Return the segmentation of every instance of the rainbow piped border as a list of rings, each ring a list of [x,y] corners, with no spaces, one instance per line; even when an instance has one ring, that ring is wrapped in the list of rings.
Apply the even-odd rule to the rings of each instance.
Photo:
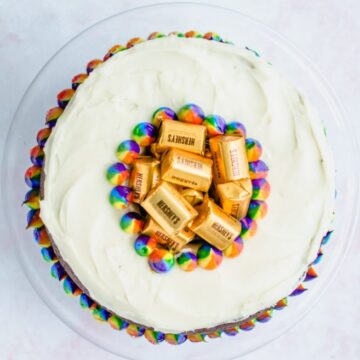
[[[85,73],[77,75],[72,79],[72,88],[61,91],[57,96],[58,106],[50,109],[46,115],[46,127],[40,130],[37,135],[37,145],[30,152],[30,158],[33,165],[25,171],[25,183],[31,188],[25,196],[24,204],[28,206],[30,210],[27,215],[27,228],[34,228],[34,239],[41,248],[41,254],[46,262],[51,264],[50,272],[53,277],[62,283],[66,294],[79,298],[80,306],[90,311],[95,319],[102,322],[108,322],[111,327],[116,330],[125,330],[130,336],[137,337],[144,336],[151,344],[157,344],[164,341],[175,346],[181,344],[188,340],[195,343],[221,337],[224,334],[231,336],[237,335],[240,331],[251,331],[257,323],[265,323],[271,319],[274,310],[282,310],[287,306],[289,297],[300,295],[307,290],[303,284],[318,277],[313,266],[319,263],[323,256],[323,247],[328,242],[333,231],[328,231],[322,240],[317,256],[314,261],[310,264],[302,282],[298,286],[289,296],[280,300],[273,306],[242,321],[237,325],[229,324],[229,327],[220,330],[198,331],[176,334],[164,333],[140,326],[130,322],[110,312],[92,299],[79,288],[67,273],[56,255],[45,227],[40,217],[40,179],[42,170],[44,155],[43,149],[52,129],[79,86],[97,66],[119,52],[130,48],[145,40],[139,38],[132,38],[125,47],[116,44],[108,51],[102,60],[96,59],[89,62]],[[202,35],[195,31],[190,31],[185,33],[173,32],[168,35],[156,32],[149,35],[148,40],[168,36],[174,36],[192,38],[199,38],[232,44],[232,43],[221,39],[216,33],[210,32]],[[255,52],[254,57],[259,55]]]

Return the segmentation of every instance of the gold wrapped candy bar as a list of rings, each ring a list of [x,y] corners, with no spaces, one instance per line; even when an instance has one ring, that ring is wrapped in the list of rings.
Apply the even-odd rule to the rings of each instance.
[[[163,156],[161,166],[161,176],[163,180],[179,185],[201,191],[206,192],[208,191],[212,181],[212,160],[201,156],[177,149],[171,149]]]
[[[195,233],[188,228],[186,227],[175,235],[176,236],[171,236],[171,238],[168,244],[169,248],[174,252],[178,252],[194,239],[195,235]]]
[[[201,204],[203,201],[204,196],[203,193],[197,190],[185,188],[180,191],[181,194],[185,199],[187,201],[193,206],[195,206]]]
[[[203,204],[196,208],[200,215],[189,225],[190,229],[202,238],[220,250],[223,250],[229,246],[239,235],[241,231],[241,224],[235,219],[228,214],[213,201],[212,199],[206,198]]]
[[[246,153],[245,142],[245,138],[241,136],[226,135],[215,137],[210,139],[210,148],[214,158],[214,180],[217,184],[227,182],[234,181],[246,178],[249,178],[248,162]]]
[[[142,157],[136,160],[133,165],[133,169],[131,173],[129,184],[133,191],[133,200],[136,204],[142,202],[145,197],[152,187],[153,181],[153,174],[154,168],[160,166],[160,162],[157,160],[149,156],[145,156],[147,157]]]
[[[142,233],[148,236],[153,237],[155,238],[157,242],[163,245],[166,245],[171,240],[169,235],[162,229],[160,225],[159,225],[149,216],[148,216],[144,224],[144,229],[143,227]]]
[[[210,150],[208,149],[205,150],[205,155],[203,155],[207,158],[208,158],[212,159],[213,157],[213,156]]]
[[[213,161],[213,180],[215,184],[224,183],[226,182],[225,177],[225,170],[223,162],[220,153],[218,137],[214,138],[212,138],[209,143]]]
[[[150,152],[155,159],[160,160],[161,156],[161,154],[158,150],[158,144],[156,143],[152,143],[150,146]]]
[[[161,226],[156,223],[151,217],[148,217],[144,225],[144,228],[142,232],[144,234],[154,238],[159,243],[170,248],[172,251],[176,252],[180,251],[183,247],[193,240],[195,236],[194,232],[187,228],[185,228],[179,232],[175,235],[169,236]]]
[[[160,162],[159,162],[153,167],[152,172],[152,179],[151,188],[155,188],[160,182],[161,180],[161,171]]]
[[[194,153],[198,154],[203,155],[205,151],[206,127],[202,125],[197,125],[189,124],[177,121],[166,121],[161,124],[159,139],[156,150],[159,152],[163,152],[171,148],[175,148],[185,150]]]
[[[142,206],[147,212],[166,232],[170,236],[177,233],[186,227],[188,223],[194,219],[198,214],[196,210],[189,204],[171,184],[161,181],[157,187],[149,192],[145,199],[141,204]]]
[[[237,219],[241,219],[246,216],[251,198],[252,194],[252,184],[250,179],[243,179],[236,182],[225,183],[223,184],[219,184],[216,186],[216,190],[219,200],[224,211],[232,216]]]

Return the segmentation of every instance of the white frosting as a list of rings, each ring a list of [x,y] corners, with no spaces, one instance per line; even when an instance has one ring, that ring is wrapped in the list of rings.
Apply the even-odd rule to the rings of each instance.
[[[96,69],[79,88],[58,122],[45,147],[45,198],[41,203],[41,216],[64,258],[95,300],[123,317],[165,331],[175,332],[213,326],[243,318],[272,305],[292,291],[298,284],[309,264],[315,257],[322,238],[330,226],[333,211],[334,175],[331,157],[322,128],[302,96],[265,61],[249,52],[230,45],[199,39],[185,39],[171,37],[148,41],[118,54]],[[207,114],[214,113],[220,114],[228,121],[240,120],[247,128],[248,136],[258,139],[264,147],[263,158],[271,169],[268,177],[272,190],[268,203],[269,209],[267,217],[260,222],[256,236],[246,241],[242,255],[235,259],[224,259],[222,264],[215,272],[199,269],[188,274],[177,267],[164,276],[150,271],[146,259],[137,255],[132,247],[135,236],[124,233],[119,226],[120,212],[110,205],[108,198],[111,187],[105,176],[107,167],[116,161],[115,152],[120,141],[129,138],[135,123],[149,121],[154,110],[161,106],[167,106],[176,110],[188,102],[199,104]]]

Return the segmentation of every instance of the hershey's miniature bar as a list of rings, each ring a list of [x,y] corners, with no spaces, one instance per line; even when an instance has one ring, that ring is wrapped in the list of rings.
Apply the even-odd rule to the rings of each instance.
[[[159,162],[153,167],[152,172],[152,178],[151,189],[154,188],[160,183],[161,179],[161,171],[160,162]]]
[[[142,231],[142,233],[148,236],[153,237],[155,238],[157,242],[163,245],[166,245],[171,240],[169,235],[165,232],[165,230],[161,228],[161,226],[156,223],[150,216],[148,216],[145,222],[144,227]]]
[[[224,211],[232,216],[237,219],[241,219],[245,217],[249,206],[252,194],[252,184],[250,179],[243,179],[241,180],[217,185],[216,190],[219,200]]]
[[[149,156],[147,156],[138,158],[134,163],[130,178],[129,184],[133,191],[133,200],[136,204],[142,202],[145,197],[152,187],[153,181],[153,171],[156,166],[159,167],[161,162]]]
[[[198,214],[196,210],[183,198],[173,185],[163,181],[162,180],[158,186],[150,191],[145,199],[141,204],[142,206],[147,212],[166,232],[170,236],[177,233],[186,227],[188,223],[194,219]]]
[[[241,229],[241,223],[228,214],[211,199],[207,197],[202,205],[195,208],[199,213],[199,215],[189,226],[192,231],[199,236],[220,250],[224,250],[226,248],[240,235]]]
[[[212,180],[212,160],[189,152],[177,149],[171,149],[163,156],[161,166],[161,176],[163,180],[179,185],[201,191],[206,192],[209,190]]]
[[[225,177],[225,171],[224,164],[221,157],[220,153],[219,144],[219,137],[214,138],[210,139],[209,143],[211,154],[212,154],[213,164],[212,172],[213,176],[213,180],[215,184],[224,183],[226,182]]]
[[[174,236],[171,236],[171,238],[168,244],[169,248],[174,252],[178,252],[194,239],[195,235],[195,233],[191,230],[189,228],[185,227],[184,229],[179,232]]]
[[[161,124],[159,139],[158,143],[156,148],[158,152],[163,152],[171,148],[175,148],[185,150],[197,154],[204,155],[205,149],[206,131],[206,127],[202,125],[197,125],[184,123],[179,121],[166,121]]]
[[[175,235],[169,236],[161,226],[159,225],[149,216],[146,221],[142,233],[154,238],[158,243],[164,246],[168,246],[172,251],[176,252],[180,251],[183,247],[193,240],[195,236],[194,232],[187,228],[185,228],[179,232]]]
[[[249,178],[248,160],[247,159],[245,144],[245,138],[239,135],[238,136],[232,135],[226,135],[224,136],[219,136],[211,138],[209,144],[214,160],[214,179],[215,183],[223,183],[242,179]]]

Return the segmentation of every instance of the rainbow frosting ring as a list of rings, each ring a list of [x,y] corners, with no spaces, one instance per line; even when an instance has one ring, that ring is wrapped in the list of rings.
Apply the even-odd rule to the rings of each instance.
[[[65,293],[79,298],[80,307],[91,311],[96,320],[108,322],[111,327],[117,331],[126,330],[129,335],[137,337],[143,336],[152,344],[158,344],[164,341],[172,345],[179,345],[188,340],[192,342],[200,342],[209,339],[221,338],[222,334],[230,336],[236,335],[240,331],[249,331],[258,323],[265,323],[271,319],[274,311],[281,311],[288,305],[289,297],[300,295],[307,290],[302,282],[295,288],[289,296],[279,300],[273,307],[240,322],[239,326],[229,326],[220,330],[209,329],[208,331],[200,331],[187,333],[164,333],[139,326],[108,311],[81,290],[67,273],[61,262],[55,253],[45,227],[40,217],[40,179],[43,163],[43,154],[42,150],[46,143],[63,110],[69,102],[77,89],[87,78],[92,71],[104,61],[96,59],[87,64],[87,74],[79,74],[72,79],[72,88],[64,90],[58,94],[58,106],[49,110],[45,119],[47,127],[40,130],[37,135],[38,148],[31,150],[31,161],[33,165],[26,171],[25,182],[31,188],[26,194],[24,204],[30,208],[27,219],[28,227],[33,229],[34,240],[40,246],[43,259],[52,264],[50,270],[52,277],[62,283]],[[248,140],[246,146],[250,172],[252,176],[253,192],[252,201],[258,201],[252,204],[252,212],[261,216],[264,210],[259,203],[264,202],[269,196],[270,186],[266,178],[268,169],[265,163],[260,160],[262,149],[258,142]],[[169,108],[161,108],[153,117],[152,122],[156,127],[164,120],[176,120],[180,113],[180,120],[192,123],[203,123],[205,118],[203,113],[191,104],[186,106],[177,114]],[[248,216],[241,219],[242,229],[240,236],[235,240],[234,245],[223,251],[224,256],[231,257],[242,251],[243,241],[256,233],[257,221]],[[141,215],[135,212],[129,212],[122,217],[120,223],[122,227],[131,233],[140,233],[143,226],[143,219]],[[194,31],[184,33],[172,32],[168,35],[153,33],[149,36],[149,40],[165,36],[204,38],[210,40],[231,43],[223,40],[215,33],[207,33],[203,35]],[[309,267],[303,281],[307,282],[318,278],[313,266],[317,265],[323,257],[324,252],[323,248],[329,240],[333,231],[329,231],[323,238],[316,258]],[[116,186],[124,183],[129,177],[127,167],[123,164],[108,171],[107,176],[110,183]],[[119,150],[120,158],[125,158],[128,162],[120,160],[126,164],[130,163],[140,155],[140,146],[134,141],[125,145]],[[218,263],[223,256],[205,246],[200,252],[200,257],[203,264]],[[246,135],[246,128],[239,121],[226,124],[225,133]],[[110,49],[105,60],[120,51],[125,50],[143,41],[139,37],[128,41],[127,48],[119,45]],[[185,271],[189,271],[195,258],[186,254],[180,261],[181,254],[176,261]],[[153,244],[142,240],[140,248],[148,256],[156,250]],[[163,266],[165,256],[157,256],[154,262]],[[211,124],[216,129],[218,124]],[[258,55],[254,50],[248,49]]]
[[[235,258],[242,252],[244,245],[243,241],[256,234],[257,226],[257,221],[262,219],[267,213],[267,205],[265,201],[268,197],[270,192],[270,185],[266,178],[269,170],[264,161],[260,159],[263,151],[260,142],[251,138],[246,138],[247,131],[243,123],[236,121],[226,122],[224,118],[216,114],[205,115],[200,106],[189,102],[176,111],[166,106],[156,109],[152,115],[150,122],[139,122],[132,131],[132,139],[122,141],[119,145],[116,152],[117,158],[121,161],[109,167],[106,174],[108,181],[117,187],[112,189],[109,198],[111,205],[118,209],[124,209],[132,203],[132,194],[129,188],[121,185],[129,178],[131,165],[141,156],[152,154],[156,157],[156,148],[146,148],[156,141],[158,129],[163,121],[177,121],[206,126],[207,142],[209,138],[225,134],[244,137],[246,155],[248,160],[249,174],[254,190],[245,218],[241,219],[242,230],[237,239],[227,248],[222,251],[216,249],[207,244],[202,245],[196,254],[190,251],[183,252],[177,257],[175,262],[171,259],[171,266],[166,266],[167,253],[163,252],[155,261],[156,254],[161,254],[160,250],[155,248],[154,241],[140,235],[133,245],[137,254],[141,256],[149,256],[154,253],[148,261],[151,269],[156,272],[165,273],[171,270],[174,263],[178,265],[181,270],[189,272],[195,270],[198,266],[206,270],[212,270],[221,265],[224,256],[228,258]],[[140,215],[136,213],[127,213],[121,218],[120,227],[126,232],[139,234],[143,225],[143,220],[135,217]],[[120,45],[116,45],[106,54],[107,59],[114,52],[124,50]],[[207,33],[206,38],[210,40],[223,41],[215,33]],[[131,47],[142,40],[137,37],[128,41],[127,48]],[[198,33],[192,31],[185,33],[185,37],[198,37]],[[148,39],[163,37],[160,33],[152,33]],[[141,214],[143,210],[140,206],[139,210]],[[164,264],[163,268],[156,264]],[[176,32],[175,36],[182,36]],[[146,211],[142,215],[147,216]]]
[[[201,124],[205,126],[208,138],[225,134],[246,136],[246,128],[241,122],[233,121],[228,123],[219,115],[212,114],[205,116],[203,111],[197,104],[186,104],[176,112],[168,107],[159,107],[153,114],[150,122],[140,122],[134,128],[132,134],[132,140],[125,140],[117,147],[117,158],[124,163],[117,163],[108,168],[106,176],[111,184],[123,183],[129,176],[128,168],[140,156],[141,148],[145,148],[142,154],[147,152],[146,147],[156,141],[157,129],[163,121],[181,121],[193,124]],[[199,267],[206,270],[212,270],[221,265],[224,256],[228,258],[235,258],[243,251],[244,241],[255,235],[257,228],[257,221],[261,220],[267,213],[267,205],[265,201],[268,197],[270,192],[269,182],[265,179],[269,170],[265,162],[260,159],[262,152],[261,144],[256,139],[245,138],[246,155],[248,159],[249,173],[254,189],[245,219],[241,219],[242,230],[238,237],[229,247],[222,251],[216,249],[207,244],[202,245],[197,254],[190,251],[182,252],[176,259],[176,263],[181,270],[190,272]],[[126,208],[131,202],[130,191],[125,191],[126,187],[118,186],[111,191],[110,202],[116,209]],[[153,250],[153,242],[144,238],[140,237],[135,241],[134,249],[141,256],[150,256]],[[131,233],[140,233],[139,228],[135,226],[135,219],[130,219],[126,213],[121,220],[121,228],[125,231]],[[161,268],[156,266],[156,262],[160,264],[162,259],[153,260],[149,258],[149,265],[152,270],[159,273],[166,273],[173,268],[173,262],[167,267]],[[147,249],[147,241],[149,242],[151,248]],[[153,257],[159,252],[156,251]]]

